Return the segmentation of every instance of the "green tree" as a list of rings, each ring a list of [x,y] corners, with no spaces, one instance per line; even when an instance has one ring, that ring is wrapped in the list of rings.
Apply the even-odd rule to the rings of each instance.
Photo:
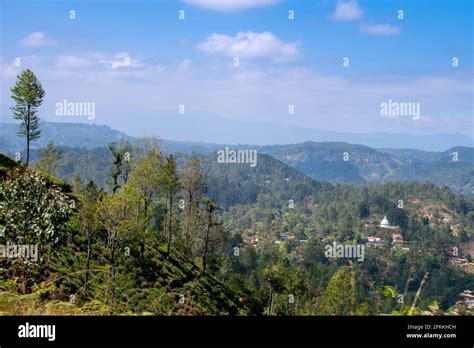
[[[208,261],[209,257],[214,250],[216,245],[222,240],[220,237],[223,237],[224,231],[222,224],[220,224],[216,217],[216,212],[220,209],[215,201],[211,199],[205,199],[203,203],[202,218],[204,222],[202,237],[202,272],[205,273],[208,265]]]
[[[172,221],[173,200],[174,196],[179,188],[179,180],[177,172],[177,167],[173,155],[168,155],[170,156],[166,157],[164,165],[162,167],[161,186],[165,195],[166,201],[166,206],[168,218],[168,221],[166,225],[167,229],[167,254],[169,258],[171,246],[172,231],[173,219]]]
[[[324,294],[324,312],[328,315],[349,315],[353,314],[355,307],[354,298],[355,300],[356,291],[354,281],[354,276],[348,267],[345,266],[338,269],[338,270],[331,278]]]
[[[100,206],[100,201],[104,197],[103,192],[99,191],[95,185],[89,185],[83,189],[81,199],[77,213],[72,220],[73,224],[80,233],[83,238],[85,238],[86,246],[86,269],[84,277],[84,288],[86,292],[88,290],[92,257],[93,247],[93,242],[100,230],[101,223],[100,223],[98,210]]]
[[[409,220],[407,212],[403,209],[397,208],[392,208],[387,211],[387,218],[392,225],[397,226],[404,230],[407,228],[408,224],[408,220]]]
[[[128,141],[122,139],[118,142],[113,142],[108,144],[108,147],[112,154],[114,159],[112,164],[114,165],[111,176],[112,180],[112,190],[114,194],[121,185],[126,183],[128,179],[128,175],[130,171],[129,163],[130,159],[130,153],[132,148]]]
[[[254,268],[257,260],[258,256],[255,250],[256,249],[252,247],[248,247],[243,250],[239,259],[239,260],[241,264],[245,269],[246,270],[246,274],[249,275],[252,268]]]
[[[285,276],[286,276],[285,272],[284,267],[281,261],[280,261],[263,271],[264,278],[268,284],[269,288],[269,298],[268,315],[273,315],[274,300],[275,294],[279,293],[285,289]]]
[[[71,179],[70,183],[72,190],[73,193],[76,194],[80,194],[85,188],[84,182],[82,181],[81,177],[77,174],[75,174]]]
[[[104,244],[104,255],[109,267],[109,276],[107,284],[108,292],[108,303],[110,307],[115,308],[117,297],[117,292],[122,289],[118,280],[120,262],[125,255],[124,248],[131,235],[143,229],[136,207],[136,191],[130,185],[125,185],[124,188],[113,195],[107,196],[99,202],[98,211],[98,221]]]
[[[40,161],[36,165],[38,169],[51,175],[53,175],[54,171],[59,168],[59,162],[63,157],[63,151],[60,147],[55,147],[53,141],[49,141],[46,147],[39,149],[38,153],[40,157]]]
[[[149,212],[150,206],[155,198],[159,195],[160,190],[160,186],[162,182],[162,175],[163,159],[160,153],[160,147],[151,147],[145,155],[133,163],[132,166],[129,183],[137,189],[140,195],[142,203],[140,210],[146,220],[149,216]]]
[[[369,204],[366,202],[368,201],[362,201],[357,204],[357,208],[359,216],[362,219],[368,217],[370,213],[369,208]]]
[[[129,180],[127,184],[134,188],[137,192],[137,210],[140,212],[141,218],[146,226],[148,225],[151,217],[150,211],[153,207],[154,202],[158,199],[161,190],[163,158],[162,158],[160,150],[161,145],[157,142],[147,142],[149,146],[147,146],[145,150],[146,152],[139,157],[139,159],[133,162]],[[145,240],[141,239],[139,242],[139,253],[140,257],[144,257],[145,245]],[[153,214],[155,219],[162,220],[155,214]],[[160,206],[154,206],[158,209]]]
[[[12,94],[11,97],[15,102],[15,106],[10,108],[13,112],[14,119],[21,120],[20,129],[17,133],[18,135],[26,138],[26,164],[29,165],[30,151],[30,142],[39,138],[41,133],[39,125],[38,108],[42,103],[45,93],[40,82],[39,81],[31,70],[28,69],[21,72],[17,77],[16,83],[11,89]]]
[[[33,262],[26,260],[17,263],[15,259],[7,259],[7,269],[11,277],[18,275],[23,279],[22,290],[25,294],[31,276],[35,272],[39,272],[51,261],[51,257],[57,253],[66,240],[67,234],[67,224],[72,211],[68,197],[57,187],[53,185],[37,172],[27,168],[17,168],[10,171],[0,187],[0,222],[3,226],[3,232],[6,243],[17,245],[32,245],[38,248],[38,259]]]
[[[184,219],[184,249],[189,251],[190,237],[191,232],[196,229],[198,204],[200,200],[201,196],[205,189],[205,175],[202,169],[200,161],[194,153],[193,156],[187,161],[182,173],[181,184],[182,192],[185,204],[184,209],[185,207],[186,213]]]

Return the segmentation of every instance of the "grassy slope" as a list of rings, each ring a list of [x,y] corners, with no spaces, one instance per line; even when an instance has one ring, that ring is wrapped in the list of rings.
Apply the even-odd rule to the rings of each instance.
[[[141,274],[135,274],[136,280],[146,280],[149,285],[150,277],[154,282],[154,288],[128,289],[123,294],[135,303],[145,303],[149,304],[150,296],[160,301],[160,314],[197,315],[201,314],[214,315],[230,314],[235,315],[241,315],[258,312],[258,304],[247,294],[239,292],[230,288],[220,281],[209,275],[202,275],[198,267],[181,255],[175,254],[170,259],[166,258],[163,250],[159,249],[152,253],[153,257],[149,256]],[[44,294],[37,293],[22,295],[9,291],[8,283],[0,282],[0,315],[26,315],[31,314],[68,315],[100,315],[109,313],[109,308],[99,301],[93,301],[76,305],[71,303],[58,300],[44,301]],[[19,165],[16,161],[0,153],[0,176]],[[137,307],[118,310],[123,313],[130,314],[153,314],[148,307]],[[47,177],[50,182],[61,186],[65,192],[69,192],[69,187],[60,179],[53,177]],[[179,302],[182,295],[184,301]]]
[[[112,312],[115,314],[140,315],[248,315],[260,312],[260,304],[248,294],[233,289],[211,276],[201,274],[199,268],[184,257],[179,255],[174,255],[171,259],[167,260],[163,251],[158,251],[153,257],[147,258],[147,264],[140,270],[141,274],[135,274],[135,281],[142,279],[145,287],[125,289],[122,293],[123,297],[114,311],[101,301],[95,300],[84,303],[74,303],[58,300],[44,300],[45,296],[40,292],[23,295],[10,291],[7,283],[0,282],[0,315],[106,315]],[[151,288],[149,284],[150,277],[154,282]],[[125,300],[129,304],[124,307]],[[145,276],[147,282],[145,286]]]

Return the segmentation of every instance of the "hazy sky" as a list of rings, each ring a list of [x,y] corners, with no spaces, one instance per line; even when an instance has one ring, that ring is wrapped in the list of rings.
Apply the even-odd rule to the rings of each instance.
[[[210,129],[222,123],[212,120],[221,118],[243,122],[248,126],[269,123],[332,131],[357,133],[384,132],[419,134],[455,133],[473,136],[473,2],[469,0],[320,1],[302,0],[221,0],[37,1],[1,0],[1,52],[0,121],[11,121],[9,88],[14,84],[16,74],[27,67],[33,69],[46,91],[46,99],[40,110],[41,119],[52,121],[67,121],[104,124],[126,131],[128,123],[137,132],[146,133],[155,122],[166,122],[167,118],[204,117]],[[420,104],[420,117],[388,117],[380,114],[380,104],[389,101]],[[95,117],[55,115],[56,103],[65,101],[95,103]],[[179,105],[184,105],[184,115],[179,115]],[[21,58],[21,66],[15,66],[15,58]],[[289,19],[289,11],[293,11],[294,19]]]

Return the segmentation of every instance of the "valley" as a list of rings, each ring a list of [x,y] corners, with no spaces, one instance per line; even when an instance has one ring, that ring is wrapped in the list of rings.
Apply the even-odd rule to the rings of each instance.
[[[47,139],[61,142],[61,155],[51,176],[46,176],[77,202],[77,211],[70,211],[73,223],[65,237],[80,256],[70,265],[72,249],[66,250],[48,267],[50,273],[68,267],[74,272],[59,282],[46,278],[38,283],[50,300],[58,301],[54,310],[37,297],[32,303],[8,291],[14,284],[5,283],[0,307],[6,313],[30,310],[43,313],[94,314],[104,313],[203,314],[301,315],[348,314],[354,315],[468,313],[460,294],[474,286],[472,241],[474,225],[473,199],[469,197],[472,180],[472,148],[459,147],[438,153],[415,150],[376,149],[344,143],[307,143],[279,146],[229,146],[223,155],[237,148],[245,155],[255,150],[254,160],[218,160],[217,151],[226,147],[218,145],[174,142],[127,137],[110,129],[92,127],[95,141],[92,147],[70,146],[66,131]],[[14,169],[18,163],[3,155],[1,173],[7,182],[17,176]],[[115,254],[103,238],[117,229],[120,236],[115,247],[126,250],[125,255]],[[413,313],[412,304],[418,286],[429,271],[420,301]],[[44,153],[34,148],[31,156],[33,169],[44,160]],[[122,201],[144,213],[119,213]],[[86,144],[87,140],[79,136],[82,125],[78,125],[74,142]],[[82,282],[86,267],[88,290],[73,285]],[[128,157],[120,160],[116,151],[130,151]],[[153,184],[153,174],[162,172],[164,177]],[[11,156],[16,148],[12,146],[1,150]],[[180,184],[167,191],[172,177]],[[71,305],[65,305],[71,295],[78,301]],[[458,152],[458,162],[452,162],[452,152]],[[83,229],[91,224],[103,227],[91,230]],[[99,290],[105,283],[108,289],[107,296]],[[95,249],[91,259],[83,252]],[[91,301],[97,301],[97,310],[91,310]],[[27,306],[11,307],[20,300]],[[104,275],[113,272],[114,282]],[[169,244],[175,246],[170,259]],[[333,288],[335,283],[344,284],[342,288]],[[57,130],[62,125],[46,125]],[[110,140],[114,146],[101,144]],[[431,179],[424,171],[435,174]],[[434,173],[429,170],[434,167],[440,168]],[[209,294],[211,287],[216,294]]]

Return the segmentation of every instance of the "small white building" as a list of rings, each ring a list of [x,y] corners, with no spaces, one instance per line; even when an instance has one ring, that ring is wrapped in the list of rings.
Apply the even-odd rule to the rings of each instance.
[[[389,222],[386,216],[387,215],[385,215],[381,222],[379,226],[383,228],[392,228],[392,227]]]
[[[371,243],[381,243],[382,241],[383,240],[379,237],[371,236],[368,237],[368,242]]]

